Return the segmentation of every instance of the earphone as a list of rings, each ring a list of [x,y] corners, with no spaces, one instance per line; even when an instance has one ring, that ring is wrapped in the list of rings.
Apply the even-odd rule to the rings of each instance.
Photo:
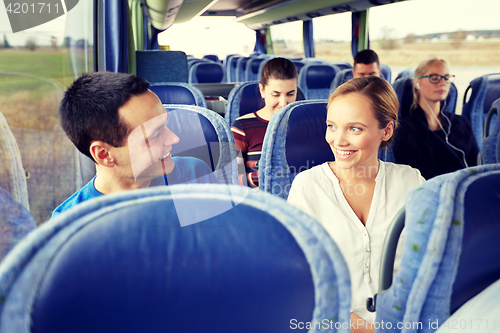
[[[432,110],[432,109],[428,103],[426,98],[422,95],[423,98],[428,107],[431,114],[437,122],[445,135],[445,140],[448,146],[449,146],[453,149],[458,152],[461,152],[463,157],[463,161],[466,168],[469,168],[468,164],[466,160],[466,155],[464,151],[456,147],[450,143],[448,137],[451,131],[451,123],[450,119],[446,116],[443,110],[445,109],[446,105],[446,100],[442,101],[444,102],[440,112],[443,117],[447,120],[449,126],[448,127],[448,131],[446,131],[441,123],[437,118],[437,117]],[[417,84],[417,88],[420,89],[420,87],[418,83]]]
[[[416,83],[416,89],[420,89],[420,87],[419,83]]]

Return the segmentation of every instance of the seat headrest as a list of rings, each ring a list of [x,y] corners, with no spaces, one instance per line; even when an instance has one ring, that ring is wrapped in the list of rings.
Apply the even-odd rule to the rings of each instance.
[[[195,73],[198,83],[215,83],[222,82],[224,78],[224,73],[223,68],[220,64],[216,63],[197,63],[196,66],[196,73]]]
[[[295,107],[288,120],[288,129],[286,137],[286,144],[285,149],[287,162],[291,171],[297,173],[328,161],[334,161],[334,156],[332,151],[325,139],[327,110],[326,101],[322,103],[304,104]]]
[[[330,66],[318,64],[310,66],[306,69],[308,73],[305,73],[306,77],[306,81],[308,89],[329,89],[332,82],[334,78],[336,73],[334,68]]]
[[[168,85],[170,86],[162,85],[151,85],[150,90],[154,92],[159,98],[162,104],[177,104],[196,105],[196,101],[192,92],[187,89],[187,88],[180,85]]]
[[[493,103],[496,99],[500,98],[500,74],[492,74],[487,77],[488,82],[486,94],[483,106],[484,113],[487,114]]]

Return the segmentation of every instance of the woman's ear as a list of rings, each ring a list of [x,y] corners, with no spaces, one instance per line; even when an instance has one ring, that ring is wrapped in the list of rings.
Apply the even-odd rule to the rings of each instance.
[[[259,84],[259,90],[262,98],[263,98],[265,97],[264,92],[265,87],[260,83]]]
[[[390,121],[384,129],[383,128],[384,133],[382,139],[382,141],[387,141],[393,136],[394,132],[394,121]]]

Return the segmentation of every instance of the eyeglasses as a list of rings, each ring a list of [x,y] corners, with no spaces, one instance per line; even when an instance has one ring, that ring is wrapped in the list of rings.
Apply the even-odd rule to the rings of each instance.
[[[428,78],[430,83],[437,84],[442,80],[440,79],[444,79],[445,83],[452,82],[454,81],[455,75],[448,75],[448,74],[443,76],[438,74],[432,74],[428,75],[421,76],[418,78]]]

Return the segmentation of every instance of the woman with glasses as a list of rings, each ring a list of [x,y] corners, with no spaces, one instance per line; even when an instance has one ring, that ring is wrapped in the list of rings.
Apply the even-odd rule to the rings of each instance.
[[[409,110],[401,110],[400,126],[398,128],[393,149],[396,162],[409,165],[420,170],[423,176],[428,179],[438,175],[477,165],[478,147],[474,137],[470,123],[467,119],[459,115],[445,112],[445,100],[448,95],[454,76],[450,74],[448,62],[444,59],[432,58],[420,63],[415,72],[415,78],[413,82],[413,103]]]

